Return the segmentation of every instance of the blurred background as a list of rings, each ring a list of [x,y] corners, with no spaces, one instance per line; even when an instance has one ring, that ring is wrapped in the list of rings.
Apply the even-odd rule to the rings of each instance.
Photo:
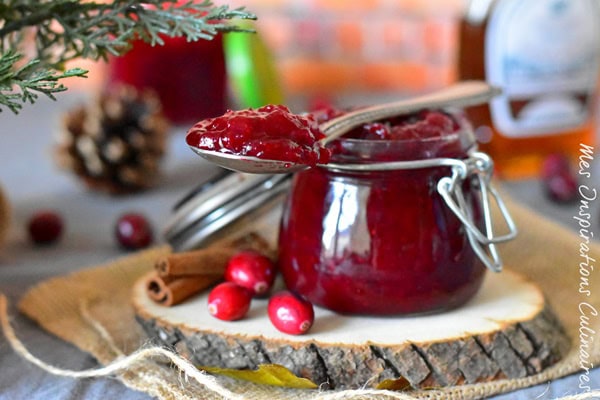
[[[243,6],[259,16],[254,26],[271,55],[286,100],[302,107],[317,98],[325,97],[332,100],[347,103],[357,96],[377,98],[422,92],[447,85],[457,79],[456,63],[458,23],[464,8],[464,0],[357,0],[353,1],[335,0],[235,0],[222,3],[235,7]],[[103,69],[108,67],[103,63],[93,65],[88,64],[83,66],[93,69],[88,80],[74,79],[69,86],[99,86],[103,84]]]
[[[464,9],[464,0],[357,0],[353,1],[333,0],[286,1],[281,0],[230,1],[231,5],[244,4],[259,15],[257,28],[273,52],[285,92],[289,96],[327,95],[340,99],[358,94],[380,95],[404,93],[409,94],[429,90],[449,84],[456,79],[457,26]]]
[[[258,16],[258,20],[247,24],[256,34],[226,34],[208,42],[187,43],[181,38],[165,38],[165,47],[153,47],[139,42],[125,57],[98,64],[75,63],[91,69],[90,79],[70,82],[71,87],[100,90],[115,83],[125,83],[140,87],[151,86],[159,92],[167,116],[176,124],[190,124],[202,118],[219,115],[229,108],[235,109],[285,103],[296,113],[323,107],[364,106],[434,90],[461,79],[489,79],[490,71],[484,72],[488,16],[505,6],[504,14],[515,14],[496,31],[502,38],[497,46],[505,46],[501,62],[519,64],[512,70],[503,72],[506,76],[493,84],[507,88],[505,100],[512,114],[510,118],[522,127],[533,122],[538,132],[517,132],[519,136],[507,136],[492,123],[486,106],[468,111],[481,147],[495,159],[499,176],[510,178],[529,178],[538,176],[545,157],[560,152],[574,160],[578,157],[580,143],[594,145],[597,136],[596,101],[600,54],[599,9],[593,1],[547,0],[520,5],[513,1],[491,2],[487,0],[306,0],[234,0],[219,2],[233,8],[244,7]],[[563,24],[574,29],[552,29]],[[520,47],[536,50],[518,53]],[[570,118],[581,119],[576,123],[566,122]]]
[[[258,20],[249,24],[258,34],[227,34],[208,41],[188,43],[183,38],[165,39],[165,47],[151,47],[140,42],[127,55],[104,62],[77,60],[68,65],[89,69],[88,79],[72,78],[65,82],[70,91],[57,95],[56,103],[42,97],[38,104],[24,108],[18,116],[6,111],[0,115],[0,187],[12,205],[10,230],[0,256],[0,289],[15,300],[32,284],[52,276],[110,260],[123,254],[123,250],[115,246],[113,223],[122,212],[142,211],[155,226],[157,241],[161,240],[161,229],[171,215],[173,205],[198,184],[214,174],[214,169],[191,152],[185,143],[184,134],[197,120],[218,115],[228,108],[256,107],[269,103],[282,103],[299,112],[329,105],[342,106],[367,105],[429,91],[449,85],[461,77],[459,66],[461,24],[469,3],[490,4],[489,0],[220,0],[215,3],[245,8],[257,15]],[[82,191],[81,183],[56,168],[56,135],[72,138],[80,134],[86,138],[95,136],[78,117],[80,103],[89,104],[91,126],[97,126],[107,113],[91,101],[110,87],[122,84],[152,88],[158,93],[165,113],[172,124],[166,136],[159,128],[154,133],[164,141],[158,146],[165,157],[161,173],[155,187],[139,196],[99,197],[97,191]],[[569,148],[552,136],[539,136],[536,142],[505,142],[492,156],[508,165],[517,165],[528,179],[500,182],[503,191],[529,207],[575,231],[580,228],[574,218],[581,211],[578,193],[578,183],[598,188],[600,176],[597,161],[590,168],[590,179],[578,180],[576,164],[564,168],[562,159],[551,158],[548,178],[542,176],[540,165],[544,158],[558,150],[568,150],[569,161],[577,161],[580,142],[594,147],[597,137],[597,122],[594,118],[584,132],[570,136]],[[67,222],[66,234],[59,246],[35,247],[27,242],[25,226],[33,212],[41,208],[58,210]],[[30,388],[33,381],[48,389],[34,399],[73,396],[72,383],[59,385],[46,375],[33,378],[14,367],[19,362],[6,346],[0,346],[7,373],[2,383],[16,387],[6,398],[19,398],[17,385]],[[65,345],[47,337],[44,350],[47,361],[56,363],[64,360]],[[570,4],[598,4],[597,0],[529,0],[529,4],[554,5],[558,11]],[[563,396],[565,390],[542,387],[520,398]],[[593,229],[598,226],[598,205],[590,203],[590,218]],[[521,169],[519,149],[527,156],[534,154],[534,163]],[[117,173],[132,166],[108,162],[106,168]],[[589,53],[591,65],[597,65],[599,48],[595,47]],[[8,219],[0,215],[0,231],[9,229]],[[70,115],[75,115],[76,129],[66,126]],[[113,380],[115,397],[120,397],[122,388]],[[115,135],[127,133],[129,127],[122,123]],[[589,80],[589,92],[595,92],[597,80]],[[586,95],[590,105],[596,111],[595,97]],[[483,49],[471,53],[478,59],[483,58]],[[97,398],[106,398],[107,390],[102,387]],[[31,323],[29,336],[39,335]],[[572,267],[576,265],[577,252],[574,248]],[[144,122],[144,114],[133,122]],[[136,139],[126,144],[136,147]],[[597,18],[593,29],[600,29]],[[577,271],[564,267],[569,274]]]

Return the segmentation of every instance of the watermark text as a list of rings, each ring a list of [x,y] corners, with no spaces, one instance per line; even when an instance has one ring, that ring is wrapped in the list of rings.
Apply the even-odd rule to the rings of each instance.
[[[592,174],[591,168],[594,157],[594,147],[580,143],[580,153],[578,161],[578,173],[583,182],[578,187],[580,198],[577,214],[573,217],[578,225],[579,239],[578,292],[581,298],[578,306],[579,316],[579,364],[581,372],[579,376],[579,388],[584,391],[591,392],[589,372],[594,366],[590,359],[590,351],[597,332],[592,328],[594,319],[598,318],[599,312],[588,300],[592,296],[591,277],[594,271],[596,261],[590,254],[590,243],[594,236],[593,228],[594,220],[591,206],[598,196],[597,189],[590,185]]]

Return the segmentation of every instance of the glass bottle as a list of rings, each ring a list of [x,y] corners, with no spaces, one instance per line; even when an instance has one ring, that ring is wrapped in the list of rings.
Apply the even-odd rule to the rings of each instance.
[[[594,145],[596,126],[595,114],[600,58],[600,29],[599,6],[596,0],[470,0],[460,27],[460,48],[458,58],[458,75],[460,79],[483,79],[503,89],[504,93],[486,105],[474,107],[468,110],[468,115],[474,126],[480,148],[493,158],[499,175],[508,178],[529,177],[538,175],[541,161],[547,154],[560,152],[576,158],[581,143]]]

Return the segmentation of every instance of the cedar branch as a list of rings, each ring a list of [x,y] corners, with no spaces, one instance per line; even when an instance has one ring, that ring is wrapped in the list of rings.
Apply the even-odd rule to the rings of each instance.
[[[78,58],[105,59],[110,55],[120,56],[129,50],[134,39],[141,39],[153,45],[163,45],[163,36],[177,37],[184,36],[189,41],[210,40],[219,32],[248,31],[227,21],[233,19],[256,19],[255,15],[241,8],[231,9],[227,6],[215,6],[210,0],[179,2],[172,0],[115,0],[109,3],[83,2],[72,0],[8,0],[0,4],[0,113],[3,105],[16,113],[22,108],[22,103],[34,103],[40,93],[54,99],[53,94],[67,89],[58,81],[71,76],[85,77],[87,72],[77,68],[64,71],[65,62]],[[36,54],[28,59],[22,49],[25,32],[31,32],[35,37]]]

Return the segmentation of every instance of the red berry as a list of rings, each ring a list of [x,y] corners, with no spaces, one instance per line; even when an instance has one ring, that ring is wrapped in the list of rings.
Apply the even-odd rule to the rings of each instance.
[[[568,203],[576,200],[579,196],[577,180],[573,173],[565,172],[561,172],[543,180],[545,190],[549,198],[560,203]]]
[[[37,244],[50,244],[58,240],[63,231],[63,221],[60,215],[54,211],[46,210],[44,211],[40,211],[32,215],[30,219],[29,218],[28,229],[29,235],[32,241]]]
[[[578,182],[576,174],[568,158],[562,154],[550,154],[542,163],[541,175],[543,187],[549,198],[557,202],[564,203],[570,202],[576,200],[578,196]]]
[[[250,291],[243,287],[233,282],[224,282],[214,287],[211,291],[208,298],[208,310],[211,315],[219,319],[229,321],[238,320],[244,317],[248,311],[250,306],[252,295]]]
[[[269,301],[268,306],[268,314],[272,324],[282,332],[296,335],[306,333],[310,328],[314,321],[314,311],[312,303],[288,291],[282,291],[272,296]]]
[[[153,240],[153,231],[151,226],[145,216],[137,213],[127,213],[120,216],[117,221],[115,228],[115,235],[120,245],[126,249],[132,250],[144,248],[150,245]]]
[[[229,261],[225,271],[225,279],[248,289],[255,295],[263,295],[269,291],[273,284],[275,276],[275,264],[267,257],[255,251],[242,251],[233,256]]]
[[[550,178],[551,177],[562,172],[570,171],[572,169],[570,161],[566,155],[559,153],[550,154],[543,160],[540,173],[542,179]]]

